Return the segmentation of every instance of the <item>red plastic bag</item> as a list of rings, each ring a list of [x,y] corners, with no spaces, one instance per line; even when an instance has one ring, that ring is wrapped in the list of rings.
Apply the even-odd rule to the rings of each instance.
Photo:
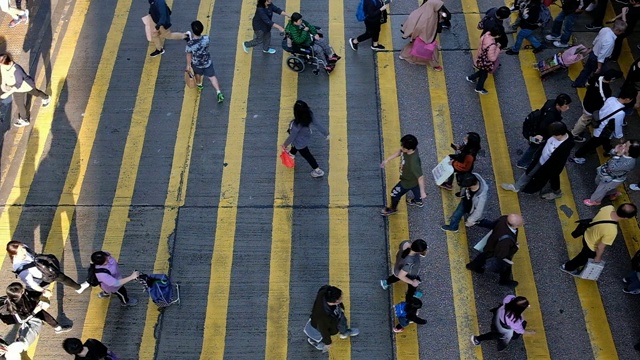
[[[295,162],[293,158],[291,157],[287,151],[283,149],[280,155],[280,158],[282,162],[282,164],[288,168],[294,168],[295,164]]]

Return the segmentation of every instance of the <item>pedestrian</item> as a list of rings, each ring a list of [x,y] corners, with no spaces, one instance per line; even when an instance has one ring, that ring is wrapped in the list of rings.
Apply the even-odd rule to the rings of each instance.
[[[203,90],[203,77],[206,76],[209,80],[217,93],[217,99],[218,103],[223,102],[224,96],[220,89],[220,87],[213,64],[209,50],[210,39],[208,35],[201,35],[205,28],[200,21],[196,20],[191,23],[191,27],[193,34],[190,40],[187,41],[186,49],[187,71],[195,73],[196,82],[199,90]]]
[[[386,23],[388,14],[387,13],[388,3],[391,1],[385,0],[363,0],[363,9],[365,16],[364,22],[366,29],[364,33],[355,38],[349,38],[349,44],[353,51],[357,51],[359,43],[370,39],[372,40],[371,49],[374,51],[384,50],[386,48],[378,42],[381,24]]]
[[[593,136],[574,153],[574,157],[569,160],[577,164],[584,164],[586,161],[585,156],[589,153],[596,150],[601,145],[605,154],[609,154],[612,149],[611,138],[619,139],[623,139],[623,124],[625,116],[624,110],[626,105],[632,102],[635,98],[637,94],[634,88],[623,88],[618,97],[611,97],[606,100],[602,108],[598,111],[600,121],[595,128],[593,132]]]
[[[581,117],[578,120],[571,131],[575,142],[585,142],[586,140],[584,136],[587,128],[591,123],[593,118],[593,112],[602,108],[607,98],[611,97],[612,93],[610,84],[618,78],[623,76],[622,72],[614,69],[609,69],[602,74],[593,76],[588,80],[585,95],[582,102],[583,110]]]
[[[272,0],[258,0],[255,13],[252,22],[252,27],[254,31],[254,38],[249,41],[244,41],[242,44],[244,52],[248,53],[250,48],[262,44],[263,48],[263,53],[271,54],[275,54],[276,50],[270,47],[271,39],[271,29],[275,28],[282,33],[286,30],[281,26],[273,21],[273,13],[286,17],[290,17],[287,13],[273,4],[272,5]]]
[[[597,187],[589,199],[584,199],[583,203],[588,206],[593,206],[600,205],[603,198],[607,196],[613,201],[622,194],[617,189],[626,179],[628,173],[633,170],[636,164],[636,160],[640,155],[640,140],[629,140],[614,147],[614,155],[605,163],[596,169],[597,174],[595,180]]]
[[[401,280],[409,285],[406,294],[406,302],[415,296],[419,298],[423,295],[417,289],[421,281],[419,275],[421,258],[426,256],[428,249],[427,242],[421,239],[417,239],[413,241],[409,240],[402,241],[399,246],[396,256],[396,261],[391,275],[385,280],[380,280],[380,284],[383,289],[387,290],[391,284],[395,283]]]
[[[560,48],[565,48],[569,47],[569,41],[570,41],[576,19],[580,13],[584,11],[581,5],[582,0],[564,0],[562,3],[562,10],[553,21],[552,29],[550,34],[546,35],[546,40],[553,41],[553,46]]]
[[[482,218],[487,199],[488,190],[488,186],[484,179],[477,173],[466,173],[461,180],[461,187],[460,192],[456,194],[461,199],[457,207],[449,219],[449,224],[442,225],[441,229],[445,231],[458,232],[459,222],[466,214],[466,220],[465,225],[469,227],[473,226],[479,222]]]
[[[481,253],[474,258],[471,262],[466,265],[466,269],[482,274],[486,270],[493,272],[499,273],[500,277],[499,281],[499,285],[515,288],[519,283],[513,280],[512,271],[513,257],[519,249],[519,244],[517,240],[518,233],[518,229],[523,226],[523,220],[520,214],[510,214],[508,215],[503,215],[494,222],[494,226]]]
[[[640,0],[629,0],[629,6],[623,7],[620,14],[614,18],[609,21],[613,22],[618,19],[622,19],[627,25],[627,26],[624,32],[616,37],[614,48],[611,55],[611,61],[617,61],[619,57],[622,50],[622,46],[623,40],[632,34],[638,21],[640,18]]]
[[[344,310],[345,308],[342,302],[342,292],[339,288],[328,285],[324,285],[319,290],[316,297],[309,320],[305,326],[304,331],[308,338],[308,342],[317,349],[327,353],[331,347],[332,341],[331,336],[339,333],[341,339],[345,339],[349,337],[357,336],[360,331],[356,328],[349,328]]]
[[[398,319],[398,324],[392,328],[394,333],[399,333],[403,332],[405,327],[409,326],[411,323],[415,323],[418,325],[422,325],[426,324],[426,320],[418,317],[418,313],[423,304],[419,298],[412,297],[404,301],[393,306],[396,316]]]
[[[8,14],[13,19],[9,23],[9,28],[12,28],[16,26],[21,23],[28,24],[29,20],[29,11],[25,9],[26,10],[21,10],[19,5],[15,8],[11,6],[9,0],[0,0],[0,10]]]
[[[497,340],[497,349],[499,352],[504,350],[512,340],[518,339],[522,335],[526,334],[533,335],[535,331],[525,330],[527,323],[521,314],[530,307],[529,301],[525,297],[521,296],[507,295],[503,300],[500,306],[491,310],[493,314],[491,325],[491,331],[481,335],[471,337],[471,341],[474,346],[479,346],[482,341],[493,340]]]
[[[592,17],[592,22],[584,26],[588,31],[597,31],[603,28],[603,23],[606,12],[609,2],[609,0],[590,0],[584,4],[586,7],[584,11],[591,12]],[[586,3],[590,3],[588,7]]]
[[[502,184],[502,188],[508,191],[530,193],[540,192],[541,199],[552,200],[561,197],[562,193],[560,187],[560,176],[572,149],[575,143],[564,122],[555,122],[550,125],[548,131],[550,136],[535,153],[533,160],[524,173],[520,176],[515,184]],[[550,185],[550,191],[546,192],[542,191],[548,182]]]
[[[38,338],[42,327],[43,321],[35,317],[30,317],[18,328],[18,332],[15,341],[7,346],[6,351],[3,355],[5,360],[19,360],[23,359],[22,354],[28,350],[32,344],[34,344]]]
[[[43,272],[36,267],[35,258],[36,254],[27,246],[23,243],[19,241],[11,241],[6,245],[6,250],[12,263],[12,267],[13,271],[21,281],[25,284],[27,289],[41,294],[46,297],[51,296],[51,291],[45,288],[52,282],[55,281],[72,288],[79,294],[90,286],[86,281],[80,284],[70,278],[60,271],[57,276],[53,281],[45,281]]]
[[[582,242],[583,246],[579,254],[567,262],[561,265],[561,270],[575,276],[579,276],[581,270],[587,263],[589,259],[593,259],[593,262],[600,263],[603,254],[606,247],[612,245],[618,233],[618,222],[623,219],[633,219],[637,214],[637,208],[634,204],[628,203],[620,204],[617,209],[612,205],[605,206],[601,208],[595,217],[591,220],[591,224],[598,222],[604,222],[588,227],[584,233]]]
[[[540,113],[535,122],[534,126],[530,129],[528,134],[529,146],[516,163],[516,167],[523,169],[527,169],[532,162],[535,153],[551,135],[548,132],[550,124],[554,122],[561,122],[563,118],[562,114],[569,110],[572,101],[569,95],[561,93],[555,99],[547,100],[544,105],[539,109]]]
[[[610,57],[613,51],[617,37],[625,32],[627,25],[623,20],[619,19],[614,22],[612,29],[609,27],[602,28],[594,40],[592,50],[588,56],[583,69],[572,84],[572,87],[577,88],[585,87],[587,79],[593,74],[600,74],[603,70],[604,64]]]
[[[624,82],[621,89],[627,88],[631,88],[635,89],[637,93],[636,97],[632,103],[635,110],[640,109],[640,57],[632,63],[628,71]],[[631,115],[631,111],[625,109],[626,115]],[[627,104],[627,108],[631,106],[631,104]]]
[[[508,7],[504,6],[499,7],[495,7],[488,10],[485,15],[478,24],[478,28],[482,31],[481,36],[484,35],[492,29],[496,28],[500,35],[496,40],[500,46],[501,49],[505,49],[508,45],[508,38],[506,37],[506,33],[504,25],[504,20],[510,16],[511,12]]]
[[[61,326],[55,318],[45,310],[50,306],[49,302],[39,301],[39,294],[30,292],[19,282],[12,282],[6,289],[7,296],[4,303],[7,312],[14,316],[17,322],[21,324],[26,323],[32,316],[45,322],[53,328],[56,334],[67,332],[73,328],[69,325]]]
[[[172,24],[170,18],[171,12],[165,0],[148,0],[150,5],[149,14],[155,24],[155,31],[152,32],[151,39],[157,49],[150,53],[150,57],[154,57],[165,53],[164,45],[164,40],[189,40],[189,33],[171,32],[170,29]]]
[[[291,146],[288,152],[293,159],[299,150],[303,158],[308,162],[312,169],[311,176],[315,178],[324,176],[324,171],[320,168],[318,164],[308,147],[312,131],[309,125],[312,125],[329,141],[330,135],[324,127],[314,120],[313,113],[307,103],[298,99],[294,105],[294,118],[290,123],[288,131],[289,135],[281,147],[285,150],[290,144]]]
[[[427,196],[422,168],[421,161],[417,147],[419,142],[414,135],[408,134],[401,138],[401,148],[381,163],[379,167],[384,168],[388,162],[400,156],[400,181],[395,185],[391,191],[391,202],[390,206],[384,208],[381,212],[381,216],[389,216],[397,213],[397,206],[403,195],[410,191],[413,193],[413,199],[407,200],[407,204],[412,206],[423,207],[424,205],[423,201]]]
[[[476,72],[466,77],[466,80],[471,83],[476,83],[475,90],[478,94],[485,95],[489,93],[484,87],[484,85],[489,73],[494,73],[499,65],[498,59],[502,48],[499,39],[503,35],[504,31],[500,31],[499,28],[495,27],[481,36],[481,43],[480,47],[476,52],[474,60],[474,66],[477,70]]]
[[[64,350],[71,355],[75,355],[75,360],[84,359],[92,360],[109,359],[115,359],[117,358],[114,353],[107,348],[108,347],[98,340],[90,338],[83,343],[79,338],[67,338],[62,343]]]
[[[442,184],[439,186],[447,190],[453,190],[453,183],[454,175],[456,178],[459,185],[460,181],[462,175],[469,173],[473,170],[477,155],[481,149],[481,139],[479,134],[475,132],[466,133],[462,143],[458,145],[452,144],[450,146],[457,152],[448,156],[451,158],[450,163],[454,169],[454,173]]]
[[[534,31],[538,29],[540,25],[539,21],[542,4],[540,0],[531,0],[520,5],[518,18],[520,30],[517,34],[515,43],[511,48],[506,51],[506,54],[511,55],[515,55],[519,53],[523,40],[526,39],[530,42],[533,47],[533,54],[540,52],[544,49],[542,44],[534,34]]]
[[[13,125],[17,127],[22,127],[30,125],[29,112],[26,107],[27,95],[28,94],[42,99],[42,107],[47,107],[50,103],[51,97],[42,91],[36,88],[35,82],[32,77],[28,75],[20,65],[14,62],[9,54],[0,54],[0,75],[2,79],[1,89],[3,92],[0,99],[6,99],[10,96],[13,96],[13,101],[16,105],[18,110],[18,119]]]
[[[439,25],[441,17],[441,9],[443,6],[443,0],[432,0],[424,2],[418,9],[413,11],[402,25],[401,30],[403,39],[410,38],[410,42],[403,48],[398,58],[404,60],[412,64],[427,65],[438,71],[444,70],[439,63],[439,53],[437,43],[433,48],[432,57],[426,58],[415,56],[413,48],[417,44],[421,46],[434,43],[438,34]],[[417,41],[418,37],[421,41]]]
[[[320,58],[325,66],[325,70],[330,71],[334,69],[336,63],[341,57],[337,55],[329,44],[325,37],[318,33],[317,27],[304,20],[301,14],[295,11],[291,16],[290,20],[285,28],[285,30],[294,45],[300,48],[312,48],[316,57]]]
[[[95,269],[106,269],[106,272],[100,272],[96,271],[95,275],[99,283],[102,290],[98,295],[99,298],[109,298],[113,294],[117,294],[122,306],[137,306],[138,300],[134,298],[130,298],[124,285],[129,282],[137,279],[139,275],[139,271],[133,271],[130,276],[123,278],[120,273],[119,267],[117,261],[112,257],[110,253],[102,251],[96,251],[91,256],[91,262],[95,267]]]

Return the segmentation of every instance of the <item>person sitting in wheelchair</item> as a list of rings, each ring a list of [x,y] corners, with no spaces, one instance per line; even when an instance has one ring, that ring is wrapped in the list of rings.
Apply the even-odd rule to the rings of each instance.
[[[325,70],[332,71],[335,65],[335,64],[341,57],[336,54],[326,40],[318,33],[317,28],[306,21],[302,19],[302,15],[300,13],[294,12],[291,16],[285,30],[292,42],[293,46],[301,48],[312,48],[317,58],[322,59],[325,65]]]

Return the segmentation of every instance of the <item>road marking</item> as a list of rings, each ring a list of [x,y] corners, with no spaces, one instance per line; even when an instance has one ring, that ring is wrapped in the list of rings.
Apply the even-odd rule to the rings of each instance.
[[[491,157],[501,214],[521,213],[517,194],[501,190],[500,183],[514,183],[514,178],[504,128],[493,76],[489,76],[485,84],[489,94],[479,96],[480,100]],[[534,277],[525,229],[521,227],[519,239],[520,248],[513,266],[514,277],[519,281],[519,285],[516,289],[516,294],[520,296],[526,296],[532,306],[527,312],[527,320],[530,328],[536,331],[535,336],[523,336],[528,359],[551,359],[546,334],[543,322],[541,309]],[[471,48],[477,49],[479,41],[479,34],[476,27],[480,19],[479,10],[476,0],[462,0],[462,6]]]
[[[378,52],[377,57],[378,83],[382,129],[383,152],[383,159],[399,150],[400,145],[401,133],[394,59],[395,52]],[[389,250],[391,259],[395,259],[395,255],[400,243],[410,238],[408,227],[408,218],[406,202],[401,200],[398,205],[398,214],[387,217],[388,227]],[[394,334],[396,345],[396,358],[400,360],[419,358],[419,350],[417,332],[417,326],[408,326],[402,333]],[[399,180],[399,166],[393,164],[384,168],[386,186],[385,197],[389,197],[388,192]],[[406,285],[400,283],[392,286],[393,296],[393,305],[405,301]],[[389,48],[393,48],[390,23],[383,27],[380,36],[380,42],[386,44]]]
[[[176,229],[176,221],[180,208],[184,205],[186,196],[194,138],[198,119],[198,112],[201,96],[200,92],[185,86],[182,107],[176,139],[172,164],[158,245],[154,265],[153,274],[168,274],[170,269],[169,259],[170,255],[169,242]],[[139,360],[154,360],[158,341],[155,336],[156,325],[158,324],[160,314],[156,305],[149,298],[139,352]],[[211,20],[213,16],[215,0],[201,0],[196,18],[202,21],[205,29],[211,30]],[[204,77],[205,85],[208,80]]]
[[[290,282],[292,239],[292,225],[294,197],[294,171],[283,166],[277,156],[276,163],[270,261],[269,280],[269,292],[268,296],[265,355],[265,360],[275,360],[286,359],[288,355],[288,342],[290,299]],[[274,149],[278,149],[279,156],[279,145],[283,143],[289,134],[285,130],[293,117],[292,109],[298,95],[298,74],[288,68],[286,60],[290,54],[284,52],[282,59],[279,123],[278,124],[278,141]],[[287,0],[288,9],[300,9],[300,0]]]
[[[240,21],[238,33],[234,75],[232,85],[233,93],[230,100],[224,163],[228,164],[223,170],[217,215],[215,237],[210,274],[209,294],[204,324],[203,343],[201,353],[201,360],[215,360],[224,358],[228,304],[236,225],[237,209],[243,151],[249,82],[251,70],[253,51],[246,55],[242,49],[242,42],[246,39],[252,38],[253,33],[250,19],[254,12],[255,2],[251,0],[244,0],[241,8]]]
[[[347,126],[346,62],[346,56],[341,63],[337,65],[329,77],[329,132],[331,136],[329,147],[328,175],[329,197],[329,280],[332,285],[341,289],[343,293],[342,297],[347,319],[351,324],[350,311],[349,223],[348,141]],[[329,0],[329,34],[336,52],[344,54],[345,49],[344,32],[344,15],[343,0]],[[351,356],[351,340],[334,341],[330,354],[330,359],[350,360]]]

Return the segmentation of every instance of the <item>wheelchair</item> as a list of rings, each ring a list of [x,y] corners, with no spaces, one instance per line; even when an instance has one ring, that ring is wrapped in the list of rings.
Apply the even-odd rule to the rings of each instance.
[[[316,56],[312,47],[299,47],[293,44],[292,43],[289,34],[283,34],[284,36],[282,43],[282,49],[291,55],[286,60],[288,68],[297,73],[303,72],[307,66],[311,67],[313,75],[318,75],[321,70],[324,70],[328,75],[333,71],[325,68],[331,65],[331,67],[335,66],[335,62],[330,61],[327,63],[320,57]]]

